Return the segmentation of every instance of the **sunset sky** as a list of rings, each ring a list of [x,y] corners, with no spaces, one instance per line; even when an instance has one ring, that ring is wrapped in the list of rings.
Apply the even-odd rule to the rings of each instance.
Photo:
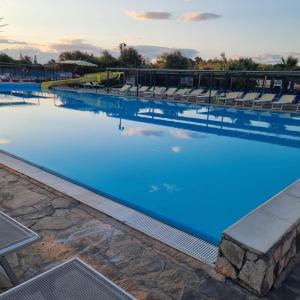
[[[287,55],[292,54],[300,57],[300,41],[299,37],[300,20],[299,16],[300,6],[299,0],[159,0],[18,0],[0,0],[0,9],[4,22],[8,24],[0,35],[0,51],[5,51],[14,56],[19,56],[20,51],[24,54],[37,55],[41,63],[52,57],[56,58],[58,53],[66,49],[90,51],[97,55],[104,49],[116,51],[119,43],[123,42],[137,47],[145,56],[153,57],[160,53],[168,48],[184,49],[185,55],[194,56],[199,55],[205,58],[219,56],[220,52],[225,52],[227,56],[252,56],[261,61],[271,62]]]

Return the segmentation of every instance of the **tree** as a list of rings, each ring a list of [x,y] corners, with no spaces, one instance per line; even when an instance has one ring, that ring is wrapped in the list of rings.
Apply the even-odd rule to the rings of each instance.
[[[142,64],[143,59],[141,55],[139,54],[137,50],[132,47],[128,47],[123,49],[121,54],[119,58],[119,61],[122,66],[129,67],[140,67]]]
[[[14,63],[15,61],[13,58],[4,53],[0,53],[0,62],[5,63]]]
[[[82,60],[99,65],[99,58],[96,57],[92,54],[90,54],[86,52],[82,52],[78,50],[74,51],[67,51],[63,52],[59,55],[59,59],[60,61],[71,60]]]
[[[170,53],[164,53],[160,56],[157,59],[157,66],[158,68],[167,69],[188,69],[190,65],[189,59],[187,57],[183,56],[181,52],[177,50],[174,51]]]
[[[23,56],[24,55],[20,54],[20,63],[27,64],[32,64],[32,59],[31,57],[27,55]]]
[[[281,59],[283,63],[279,64],[279,69],[286,70],[290,71],[295,70],[299,67],[298,66],[299,61],[297,57],[289,56],[286,59],[282,57]]]
[[[47,64],[49,65],[53,65],[57,62],[53,59],[50,59]]]
[[[255,62],[252,58],[243,58],[243,57],[236,60],[229,60],[227,66],[228,70],[239,70],[250,71],[254,71],[258,70],[259,64]]]
[[[99,59],[100,65],[101,67],[105,68],[112,67],[116,67],[118,64],[118,60],[114,57],[106,50],[105,49],[102,53],[102,54]]]

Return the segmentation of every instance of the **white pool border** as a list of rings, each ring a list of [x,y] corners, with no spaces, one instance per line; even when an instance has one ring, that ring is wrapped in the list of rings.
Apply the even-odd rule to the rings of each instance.
[[[4,151],[0,150],[0,164],[12,169],[52,188],[115,219],[159,241],[188,255],[194,258],[213,266],[215,265],[219,252],[219,247],[164,223],[117,202],[102,196],[90,190],[61,177],[35,166]]]

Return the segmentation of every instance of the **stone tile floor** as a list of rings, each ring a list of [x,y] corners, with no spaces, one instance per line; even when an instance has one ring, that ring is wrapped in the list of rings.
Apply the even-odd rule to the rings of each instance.
[[[16,173],[0,165],[0,209],[41,235],[41,241],[10,256],[9,260],[19,278],[25,281],[74,256],[78,256],[120,286],[139,299],[155,300],[174,299],[178,300],[209,299],[242,299],[253,300],[257,298],[230,282],[224,282],[222,277],[218,276],[211,267],[206,265],[132,229],[125,225],[58,192],[27,177]],[[293,271],[280,289],[271,292],[268,298],[273,300],[284,299],[300,299],[300,263]],[[0,272],[0,289],[7,288],[9,284]]]

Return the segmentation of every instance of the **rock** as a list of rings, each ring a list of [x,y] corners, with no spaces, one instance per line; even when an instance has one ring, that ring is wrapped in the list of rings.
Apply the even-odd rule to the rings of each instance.
[[[234,243],[229,241],[225,239],[223,239],[222,244],[221,242],[220,248],[223,254],[228,261],[239,269],[242,267],[245,251],[240,247]]]
[[[285,241],[282,248],[282,256],[285,256],[286,254],[290,249],[293,241],[296,237],[296,232],[294,229],[293,231]]]
[[[257,255],[253,253],[248,251],[246,255],[247,259],[251,261],[255,261],[259,258],[258,257]]]
[[[265,282],[266,286],[265,288],[268,292],[271,289],[274,283],[274,270],[275,266],[273,266],[269,268],[267,272]]]
[[[219,257],[216,265],[215,268],[217,272],[222,274],[226,276],[227,278],[236,279],[236,272],[233,266],[223,257]]]
[[[260,295],[261,291],[263,282],[266,272],[267,267],[265,262],[261,259],[259,259],[259,260],[255,262],[251,261],[246,261],[246,262],[243,267],[238,276],[238,277],[245,285],[250,287],[254,290],[258,292]]]
[[[44,218],[39,220],[32,228],[34,230],[38,230],[36,231],[43,230],[63,230],[68,228],[78,223],[79,221],[72,218],[56,217],[46,217]]]
[[[30,190],[23,190],[15,193],[13,199],[9,200],[10,201],[5,201],[4,206],[10,209],[15,210],[21,207],[28,206],[32,206],[36,204],[45,199],[44,196]]]
[[[68,208],[72,203],[72,201],[68,199],[64,198],[57,198],[53,200],[52,205],[53,207],[57,209],[62,208]]]
[[[3,289],[4,290],[8,289],[12,287],[12,285],[8,278],[7,277],[4,273],[4,272],[0,267],[0,292]]]
[[[65,217],[69,215],[70,213],[71,212],[67,209],[58,209],[54,212],[53,216],[60,217]]]
[[[36,212],[36,209],[33,207],[23,207],[19,208],[11,212],[11,216],[16,217],[25,215],[30,214]]]
[[[286,255],[284,259],[284,265],[283,263],[284,268],[286,268],[290,262],[295,256],[297,252],[295,242],[294,243],[293,242],[289,251]]]
[[[33,220],[40,219],[44,217],[52,215],[54,212],[54,208],[51,206],[46,206],[46,207],[42,209],[31,214],[29,214],[23,217],[24,220]]]
[[[273,258],[276,263],[282,258],[282,249],[281,244],[275,251],[273,255]]]
[[[16,253],[13,253],[7,256],[6,257],[7,260],[11,268],[15,268],[19,266],[19,261],[18,257]]]

